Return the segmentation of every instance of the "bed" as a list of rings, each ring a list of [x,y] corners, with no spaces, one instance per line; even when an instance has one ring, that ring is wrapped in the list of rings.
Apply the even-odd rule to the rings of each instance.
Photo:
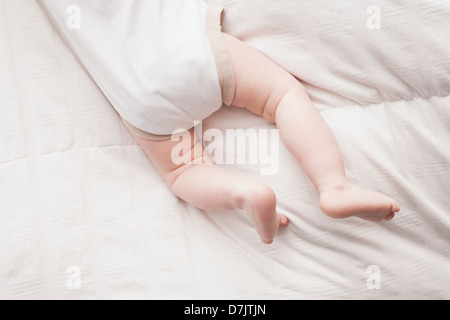
[[[349,179],[359,185],[380,191],[396,199],[402,208],[393,221],[372,223],[354,218],[335,220],[323,215],[318,205],[318,195],[309,179],[280,142],[279,165],[276,175],[260,175],[263,164],[222,164],[229,170],[270,185],[277,193],[278,209],[291,220],[289,227],[281,231],[271,246],[260,243],[248,217],[239,212],[206,212],[195,209],[172,195],[106,99],[53,27],[37,0],[0,0],[0,299],[450,299],[450,12],[450,3],[446,0],[405,1],[383,0],[310,1],[228,0],[208,1],[225,6],[224,30],[257,48],[302,81],[315,104],[335,135],[343,155]],[[203,129],[275,129],[272,125],[242,109],[231,106],[222,108],[203,123]],[[244,146],[233,151],[235,157],[246,150]]]

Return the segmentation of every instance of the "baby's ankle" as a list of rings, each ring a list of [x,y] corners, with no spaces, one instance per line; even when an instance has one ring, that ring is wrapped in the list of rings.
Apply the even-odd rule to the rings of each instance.
[[[319,193],[322,193],[331,190],[343,190],[347,188],[351,185],[347,178],[344,176],[339,176],[341,177],[336,177],[328,180],[324,182],[317,186]]]

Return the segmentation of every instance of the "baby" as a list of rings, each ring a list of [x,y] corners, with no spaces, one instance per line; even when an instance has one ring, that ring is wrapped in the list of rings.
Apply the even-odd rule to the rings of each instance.
[[[358,217],[371,221],[391,220],[400,209],[396,201],[382,194],[353,185],[347,179],[342,158],[333,134],[311,101],[305,89],[299,81],[260,52],[234,37],[221,31],[223,8],[206,4],[202,0],[142,1],[117,0],[113,1],[90,1],[42,0],[44,6],[87,69],[118,112],[131,132],[167,185],[176,196],[202,210],[241,210],[248,214],[262,242],[271,244],[280,227],[288,226],[288,218],[276,211],[276,195],[269,186],[251,181],[230,172],[212,162],[204,152],[202,143],[198,141],[192,126],[195,120],[202,120],[218,109],[224,103],[247,109],[277,126],[283,142],[311,179],[320,195],[320,209],[332,218]],[[171,133],[178,128],[185,129],[183,139],[190,139],[190,146],[182,151],[183,163],[172,161],[172,152],[180,140],[171,138]],[[67,28],[68,7],[74,3],[79,7],[80,28]],[[178,28],[173,24],[178,21]]]

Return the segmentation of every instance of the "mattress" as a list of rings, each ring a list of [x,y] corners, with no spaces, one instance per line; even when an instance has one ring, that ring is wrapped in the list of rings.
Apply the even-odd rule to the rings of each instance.
[[[290,226],[280,231],[272,246],[260,242],[248,218],[240,212],[210,212],[197,210],[172,195],[107,100],[54,28],[36,0],[1,0],[0,9],[0,299],[450,299],[450,93],[450,3],[445,0],[406,1],[382,0],[311,1],[225,0],[209,1],[226,7],[223,30],[257,48],[302,81],[315,104],[335,135],[343,155],[348,177],[352,182],[387,194],[400,202],[401,210],[393,221],[373,223],[354,218],[334,220],[320,212],[317,192],[299,165],[280,142],[277,174],[261,175],[264,164],[220,164],[233,172],[270,185],[277,193],[278,209],[290,219]],[[245,110],[231,106],[222,108],[203,123],[203,129],[275,129],[272,125]],[[247,149],[237,144],[231,155],[238,158]]]

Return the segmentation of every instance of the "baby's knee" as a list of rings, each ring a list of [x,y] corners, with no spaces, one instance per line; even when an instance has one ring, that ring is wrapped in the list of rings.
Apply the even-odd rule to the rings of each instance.
[[[272,123],[275,123],[276,113],[278,107],[285,97],[290,93],[294,92],[302,94],[306,94],[306,90],[300,82],[294,79],[281,83],[278,86],[274,87],[265,104],[263,110],[263,115],[262,113],[263,118]]]

